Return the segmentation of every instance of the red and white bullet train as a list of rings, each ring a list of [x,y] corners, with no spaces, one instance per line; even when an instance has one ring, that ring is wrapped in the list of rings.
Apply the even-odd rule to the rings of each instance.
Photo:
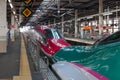
[[[101,50],[101,46],[96,48],[96,44],[94,49],[94,45],[92,49],[87,49],[86,46],[72,46],[66,41],[65,40],[62,35],[61,35],[57,29],[49,27],[50,26],[37,26],[27,32],[27,37],[29,41],[29,42],[33,42],[38,45],[37,46],[40,50],[40,55],[44,56],[48,56],[46,57],[49,58],[49,61],[52,62],[51,67],[57,74],[61,79],[62,80],[108,80],[110,79],[106,77],[111,77],[111,75],[109,75],[106,73],[103,72],[108,72],[101,69],[96,68],[96,63],[104,64],[104,62],[97,61],[96,56],[99,52],[99,55],[104,54],[106,50]],[[112,80],[116,79],[114,77],[110,78]],[[100,72],[96,71],[98,70],[102,71]],[[106,66],[103,66],[103,68],[105,67],[106,69]],[[119,80],[119,78],[115,80]],[[113,51],[112,49],[111,53]],[[96,61],[93,60],[96,59]],[[98,57],[101,58],[103,57]],[[107,54],[106,56],[108,56]],[[95,69],[94,67],[95,65]],[[105,77],[104,75],[105,73]],[[67,61],[69,62],[66,62]],[[94,68],[91,68],[92,67]]]
[[[63,38],[63,37],[57,29],[53,28],[52,28],[49,26],[37,26],[32,29],[30,30],[29,31],[27,35],[27,38],[35,42],[39,47],[42,51],[43,52],[42,56],[44,54],[49,57],[53,56],[57,51],[64,47],[69,46],[71,45]]]

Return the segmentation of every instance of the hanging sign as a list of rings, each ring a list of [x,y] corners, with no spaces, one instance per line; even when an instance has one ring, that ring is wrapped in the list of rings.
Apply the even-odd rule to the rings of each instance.
[[[32,13],[32,11],[30,9],[26,8],[25,8],[22,13],[24,13],[22,14],[26,17],[29,17]]]
[[[26,5],[27,3],[27,5],[31,3],[31,0],[25,0],[26,1],[24,1]]]

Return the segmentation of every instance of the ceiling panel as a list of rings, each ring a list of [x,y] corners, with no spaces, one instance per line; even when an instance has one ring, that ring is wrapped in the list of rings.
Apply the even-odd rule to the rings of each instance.
[[[55,5],[52,5],[47,8],[44,9],[46,10],[45,14],[42,15],[44,16],[40,16],[38,20],[40,21],[44,21],[55,18],[57,19],[60,18],[62,14],[63,15],[67,15],[70,17],[68,18],[73,18],[74,16],[74,10],[77,9],[78,9],[79,14],[78,12],[79,17],[82,16],[86,16],[92,14],[98,13],[99,11],[98,12],[99,6],[99,0],[52,0],[55,1]],[[120,7],[120,0],[103,0],[103,8],[106,9],[109,7],[111,9],[113,8],[114,10],[116,6]],[[13,4],[14,5],[18,15],[19,13],[20,15],[20,8],[23,9],[27,6],[24,4],[23,0],[12,0]],[[40,7],[44,7],[39,5],[44,1],[45,3],[45,1],[47,2],[50,0],[33,0],[33,2],[29,5],[26,7],[29,7],[33,12],[34,13],[36,9],[40,6]],[[9,5],[7,5],[7,8],[8,13],[7,16],[9,21],[10,19],[10,17],[11,9]],[[42,10],[42,13],[44,13],[44,10]],[[57,12],[60,10],[60,13]],[[38,14],[40,14],[39,12]],[[59,14],[59,17],[58,16]]]

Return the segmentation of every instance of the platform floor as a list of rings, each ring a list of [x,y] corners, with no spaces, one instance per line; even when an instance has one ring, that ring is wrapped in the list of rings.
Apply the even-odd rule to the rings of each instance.
[[[2,80],[6,79],[7,80],[7,79],[11,80],[13,76],[14,75],[18,75],[19,73],[20,58],[20,47],[21,43],[20,45],[21,41],[20,43],[21,39],[19,36],[14,42],[10,41],[7,43],[9,43],[7,47],[7,53],[0,53],[0,80]]]
[[[32,62],[31,57],[29,51],[26,46],[22,44],[24,44],[24,40],[19,36],[14,42],[10,41],[8,42],[9,44],[8,43],[7,53],[0,53],[0,80],[44,80],[43,79],[41,75],[40,71],[36,71],[34,66],[33,65],[33,60]],[[27,55],[26,57],[27,57],[29,64],[27,64],[26,59],[24,56]],[[21,59],[23,53],[24,60],[23,58],[22,61],[23,63],[21,63]],[[28,65],[30,69],[30,71],[25,69],[28,69]],[[32,79],[30,79],[29,75],[30,77],[31,75]],[[30,74],[30,75],[27,74],[31,73]],[[22,66],[20,65],[22,64]]]

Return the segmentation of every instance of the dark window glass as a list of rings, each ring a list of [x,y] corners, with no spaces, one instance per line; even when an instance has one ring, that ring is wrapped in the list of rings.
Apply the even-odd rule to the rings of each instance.
[[[95,43],[98,45],[101,44],[113,43],[111,42],[119,41],[120,39],[120,31],[117,32],[111,35],[104,39],[102,39]]]
[[[57,29],[46,29],[45,32],[45,36],[48,38],[64,38],[62,36]]]
[[[53,35],[51,29],[46,29],[45,32],[45,36],[48,38],[53,38]]]

